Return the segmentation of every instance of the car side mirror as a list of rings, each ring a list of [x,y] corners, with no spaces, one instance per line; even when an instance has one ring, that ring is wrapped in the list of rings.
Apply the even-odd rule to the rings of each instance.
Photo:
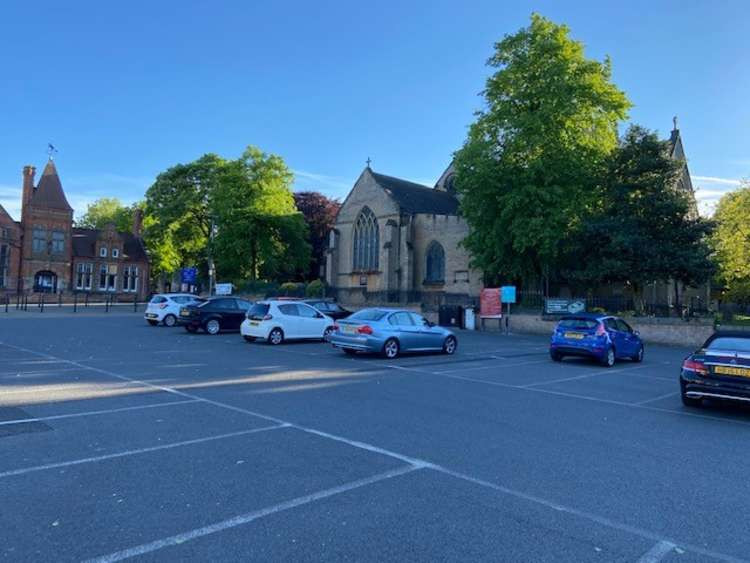
[[[633,333],[636,336],[640,336],[640,332],[638,330],[634,330]]]

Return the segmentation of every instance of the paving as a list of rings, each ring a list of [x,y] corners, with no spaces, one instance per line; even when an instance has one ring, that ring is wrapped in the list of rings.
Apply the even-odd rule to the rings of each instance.
[[[150,560],[377,561],[740,561],[750,555],[750,489],[746,472],[750,410],[716,403],[697,410],[681,406],[676,375],[688,349],[649,346],[643,363],[620,362],[611,370],[583,360],[550,361],[544,337],[458,331],[459,351],[455,356],[413,355],[390,361],[371,356],[348,357],[321,342],[290,343],[279,346],[246,342],[237,334],[206,335],[146,325],[140,315],[125,311],[79,315],[16,313],[0,317],[0,561]]]

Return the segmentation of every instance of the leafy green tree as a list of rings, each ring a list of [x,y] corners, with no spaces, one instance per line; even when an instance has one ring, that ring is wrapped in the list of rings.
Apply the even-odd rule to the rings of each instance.
[[[205,279],[208,268],[207,248],[212,226],[211,197],[216,190],[227,161],[214,154],[207,154],[197,160],[186,164],[178,164],[159,174],[155,182],[147,191],[145,204],[144,237],[151,254],[154,271],[158,273],[170,273],[183,266],[198,265]]]
[[[639,308],[643,306],[643,289],[646,284],[659,281],[677,280],[688,285],[697,285],[708,280],[713,270],[707,238],[712,224],[693,213],[693,195],[677,187],[683,163],[669,157],[668,142],[660,140],[656,134],[638,126],[631,126],[610,159],[606,180],[596,192],[596,201],[569,244],[566,277],[589,285],[622,281],[631,288]]]
[[[718,279],[724,287],[728,298],[738,302],[750,303],[750,183],[745,182],[743,187],[723,196],[719,202],[714,217],[717,226],[712,238],[712,245],[715,250],[718,269]]]
[[[299,276],[309,268],[310,256],[310,247],[307,241],[308,230],[303,217],[296,209],[291,189],[293,176],[281,157],[264,153],[256,147],[248,147],[239,159],[225,163],[211,198],[211,212],[215,218],[218,227],[212,246],[215,252],[218,271],[224,278],[238,280],[266,278],[273,279],[287,279]]]
[[[87,206],[86,212],[76,223],[77,227],[96,229],[102,229],[108,224],[113,223],[118,231],[129,231],[132,229],[133,213],[134,209],[138,204],[127,206],[123,205],[119,199],[106,197],[98,199]]]
[[[591,203],[591,195],[600,177],[608,156],[617,144],[617,123],[625,118],[630,104],[625,95],[612,83],[609,59],[599,62],[585,58],[583,44],[572,39],[566,26],[556,24],[534,13],[529,26],[497,43],[488,65],[498,70],[487,81],[484,97],[486,105],[470,128],[468,138],[456,156],[456,186],[462,198],[461,209],[472,230],[464,243],[473,256],[474,265],[484,271],[489,282],[546,277],[559,265],[565,238],[579,225],[581,215]]]

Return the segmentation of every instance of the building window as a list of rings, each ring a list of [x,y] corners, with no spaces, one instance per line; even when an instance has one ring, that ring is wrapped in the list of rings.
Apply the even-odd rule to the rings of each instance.
[[[0,247],[0,288],[7,288],[9,269],[10,255],[10,250],[9,245],[3,243]]]
[[[123,279],[122,290],[128,292],[137,292],[138,275],[138,266],[126,266],[123,271]]]
[[[64,232],[60,231],[52,231],[52,252],[58,254],[64,252],[65,246],[65,236]]]
[[[89,263],[78,263],[76,270],[76,289],[81,290],[90,290],[92,284],[93,264]]]
[[[4,227],[0,227],[0,239],[5,240],[9,239],[10,237],[9,231],[8,229]]]
[[[117,265],[113,265],[101,264],[99,271],[99,291],[116,291]]]
[[[442,245],[436,241],[433,241],[429,246],[427,250],[426,256],[425,283],[443,283],[445,276],[445,254]]]
[[[46,230],[42,227],[34,227],[32,233],[32,250],[36,253],[43,252],[47,250],[47,235]]]
[[[107,255],[107,247],[103,246],[100,249],[100,257],[106,257]]]
[[[372,211],[368,207],[364,207],[360,213],[355,223],[354,236],[353,270],[358,271],[373,271],[378,269],[379,265],[379,232],[377,219]]]
[[[113,248],[111,252],[113,258],[118,258],[119,256],[119,251],[117,248]]]

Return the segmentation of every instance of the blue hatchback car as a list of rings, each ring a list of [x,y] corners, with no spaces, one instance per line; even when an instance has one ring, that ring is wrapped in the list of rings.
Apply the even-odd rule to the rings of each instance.
[[[447,354],[455,353],[458,343],[456,336],[450,331],[428,321],[420,315],[406,310],[383,308],[372,308],[361,310],[337,322],[330,337],[331,344],[349,354],[360,352],[378,353],[389,359],[393,359],[403,352],[438,351]]]
[[[623,319],[604,314],[581,313],[563,317],[558,323],[552,335],[550,346],[550,355],[553,361],[560,361],[566,356],[590,357],[597,360],[607,367],[613,366],[618,359],[629,359],[640,363],[644,356],[644,346],[638,332],[633,330]]]

